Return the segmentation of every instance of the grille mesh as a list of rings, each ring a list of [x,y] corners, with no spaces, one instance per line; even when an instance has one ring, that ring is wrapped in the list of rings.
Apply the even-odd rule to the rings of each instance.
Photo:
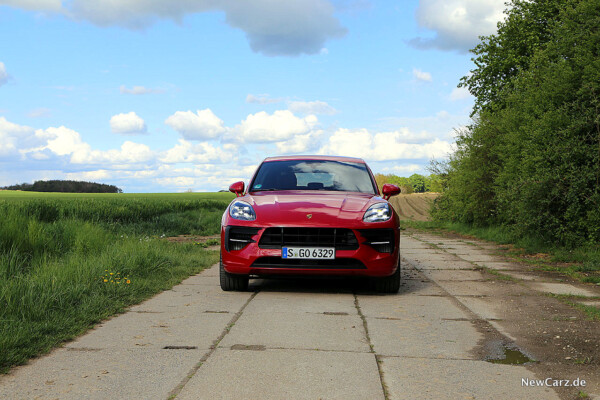
[[[277,228],[267,228],[263,233],[259,242],[259,247],[265,249],[277,249],[288,246],[303,246],[326,247],[333,247],[337,250],[356,250],[359,246],[357,239],[352,230],[341,228],[308,228],[286,227],[279,227]]]

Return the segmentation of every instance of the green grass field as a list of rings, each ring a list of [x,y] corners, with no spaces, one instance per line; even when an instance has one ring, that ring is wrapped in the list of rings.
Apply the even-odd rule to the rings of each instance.
[[[236,196],[232,193],[228,192],[184,193],[119,193],[121,194],[112,193],[47,193],[23,191],[0,190],[0,200],[18,200],[41,199],[150,199],[173,200],[206,200],[229,201]]]
[[[98,322],[172,286],[218,261],[218,252],[206,250],[192,243],[171,243],[163,237],[182,235],[213,235],[218,233],[222,213],[234,195],[230,193],[141,194],[67,194],[0,191],[0,306],[0,371],[4,372],[81,334]]]

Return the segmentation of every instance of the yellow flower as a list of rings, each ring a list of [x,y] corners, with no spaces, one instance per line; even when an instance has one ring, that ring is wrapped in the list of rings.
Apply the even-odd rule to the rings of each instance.
[[[110,274],[111,275],[113,275],[112,271]]]
[[[131,284],[129,283],[131,282],[128,278],[126,282],[127,284]]]
[[[108,282],[108,280],[106,279],[102,280],[105,282]]]

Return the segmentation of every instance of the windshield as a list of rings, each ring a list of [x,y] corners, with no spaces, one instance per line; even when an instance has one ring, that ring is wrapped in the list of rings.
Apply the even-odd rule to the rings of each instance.
[[[341,191],[359,192],[375,194],[376,192],[373,182],[365,164],[361,163],[320,160],[290,160],[288,161],[274,161],[262,163],[251,185],[250,191],[287,190],[318,190]]]

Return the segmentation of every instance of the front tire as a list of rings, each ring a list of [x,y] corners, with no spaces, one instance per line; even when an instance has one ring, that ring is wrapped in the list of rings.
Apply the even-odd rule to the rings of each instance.
[[[401,264],[399,259],[397,270],[392,275],[388,277],[378,278],[375,281],[375,290],[380,293],[387,293],[391,294],[396,293],[399,291],[401,280]]]
[[[231,274],[225,271],[222,260],[222,256],[221,255],[219,268],[220,282],[221,289],[224,291],[245,291],[248,289],[249,279],[248,275],[239,275]]]

